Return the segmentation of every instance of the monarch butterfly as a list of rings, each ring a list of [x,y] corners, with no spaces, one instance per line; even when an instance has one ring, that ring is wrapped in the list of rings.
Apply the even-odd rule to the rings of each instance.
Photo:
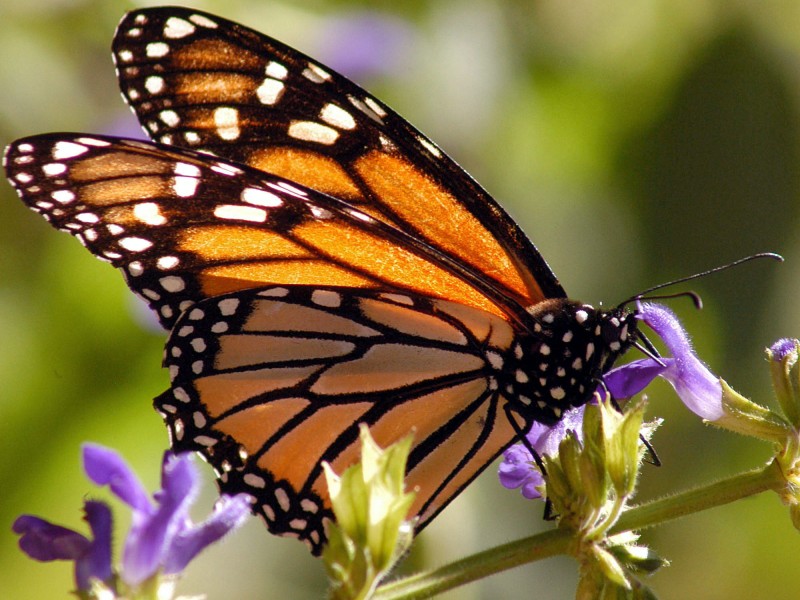
[[[197,450],[214,466],[223,492],[249,492],[272,534],[298,537],[317,555],[325,542],[325,522],[333,517],[320,463],[327,460],[338,473],[357,459],[358,424],[366,423],[382,446],[415,431],[406,482],[418,491],[412,510],[420,530],[533,422],[556,423],[565,410],[586,403],[601,376],[638,336],[634,316],[620,307],[607,313],[570,300],[538,251],[500,206],[448,156],[393,111],[342,76],[297,51],[236,23],[189,8],[138,9],[122,18],[112,48],[121,91],[154,143],[83,134],[48,134],[18,140],[6,150],[4,168],[23,201],[57,228],[73,235],[96,256],[121,269],[130,288],[147,302],[170,333],[164,356],[172,387],[155,399],[176,450]]]

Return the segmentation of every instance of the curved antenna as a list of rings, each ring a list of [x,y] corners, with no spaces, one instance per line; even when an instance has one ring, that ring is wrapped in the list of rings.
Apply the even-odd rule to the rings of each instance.
[[[654,291],[703,277],[758,259],[767,258],[783,262],[784,260],[782,256],[776,253],[766,252],[751,255],[737,260],[730,263],[719,266],[697,273],[653,286],[644,290],[621,303],[620,306],[624,306],[633,301],[637,300]],[[688,295],[695,297],[694,292],[689,292]],[[660,299],[668,296],[659,296]],[[678,293],[676,296],[682,295]],[[695,301],[696,306],[698,301]]]
[[[703,306],[703,302],[701,296],[696,292],[692,290],[687,290],[689,291],[678,292],[670,294],[658,294],[649,296],[645,296],[644,293],[636,296],[626,301],[626,303],[636,300],[662,300],[686,297],[690,298],[696,309],[702,310]],[[666,285],[672,285],[671,284],[664,284]]]

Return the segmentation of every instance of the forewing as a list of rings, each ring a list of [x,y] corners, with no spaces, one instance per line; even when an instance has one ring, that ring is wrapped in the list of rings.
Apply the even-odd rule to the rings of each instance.
[[[335,285],[362,288],[412,291],[454,300],[501,315],[503,310],[464,280],[412,247],[414,240],[340,201],[266,173],[198,153],[143,142],[77,134],[54,134],[21,139],[9,146],[5,158],[6,174],[25,203],[56,227],[78,238],[93,254],[121,269],[130,287],[147,301],[168,329],[181,312],[199,300],[232,291],[272,284]]]
[[[547,297],[564,297],[564,291],[533,245],[498,204],[462,169],[429,140],[390,109],[339,74],[278,41],[221,18],[190,9],[168,7],[133,11],[122,20],[112,45],[122,92],[149,134],[160,142],[203,149],[294,181],[345,200],[374,217],[393,224],[446,253],[502,290],[507,301],[529,306]]]
[[[166,347],[165,362],[172,377],[172,388],[156,400],[156,406],[168,423],[175,450],[197,450],[204,454],[217,470],[223,493],[247,492],[256,498],[255,510],[260,513],[273,533],[303,538],[317,554],[324,541],[324,520],[333,516],[320,462],[327,460],[338,474],[359,458],[358,425],[364,422],[382,447],[413,433],[414,439],[407,470],[406,487],[417,491],[411,514],[418,516],[422,527],[514,440],[514,432],[502,408],[496,370],[486,356],[506,355],[512,346],[514,334],[507,322],[489,313],[457,304],[413,295],[306,286],[286,286],[239,292],[203,301],[180,317]]]

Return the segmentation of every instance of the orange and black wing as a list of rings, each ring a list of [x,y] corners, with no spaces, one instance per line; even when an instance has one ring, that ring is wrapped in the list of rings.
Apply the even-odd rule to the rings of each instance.
[[[514,431],[504,410],[502,365],[513,350],[514,332],[507,322],[486,312],[455,303],[410,294],[302,285],[241,291],[201,301],[180,317],[166,346],[165,361],[172,379],[172,389],[156,399],[156,406],[168,423],[175,449],[201,451],[217,469],[223,492],[246,492],[257,499],[254,509],[264,517],[272,533],[298,537],[318,554],[325,539],[324,521],[333,517],[320,463],[327,460],[339,474],[359,457],[358,424],[365,423],[382,447],[415,433],[407,469],[406,487],[417,491],[411,514],[419,516],[418,529],[427,523],[514,439]]]
[[[130,287],[150,304],[164,326],[171,329],[180,313],[196,302],[228,292],[271,284],[296,285],[333,285],[371,289],[408,291],[445,298],[501,315],[504,309],[478,289],[479,277],[473,283],[448,268],[447,259],[405,233],[337,199],[269,174],[194,152],[144,142],[78,134],[51,134],[18,140],[8,148],[5,158],[6,173],[25,203],[46,218],[55,227],[77,237],[93,254],[121,269]]]
[[[343,200],[375,218],[397,227],[445,254],[495,288],[510,313],[548,298],[563,298],[565,293],[540,254],[500,206],[459,166],[397,114],[344,77],[299,52],[253,30],[215,16],[189,9],[169,7],[131,11],[120,23],[112,46],[122,92],[148,133],[159,142],[202,150],[272,173]]]

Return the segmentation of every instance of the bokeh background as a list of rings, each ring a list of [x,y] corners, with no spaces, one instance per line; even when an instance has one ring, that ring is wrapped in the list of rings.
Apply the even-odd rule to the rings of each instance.
[[[347,73],[427,133],[481,181],[529,233],[573,297],[612,305],[651,285],[766,250],[783,253],[787,263],[758,262],[690,284],[706,301],[700,313],[683,300],[673,301],[707,363],[741,391],[764,403],[770,398],[763,348],[780,336],[800,336],[800,202],[800,4],[792,0],[548,0],[412,2],[197,0],[193,5],[268,33]],[[122,450],[153,490],[167,433],[149,403],[169,382],[159,365],[164,334],[153,329],[117,274],[25,208],[3,181],[0,198],[0,598],[66,598],[72,579],[70,566],[29,562],[18,550],[9,526],[19,513],[30,512],[81,528],[79,507],[85,497],[105,497],[83,478],[78,459],[80,442],[90,439]],[[114,28],[125,10],[148,4],[102,0],[30,0],[0,3],[0,144],[28,134],[62,130],[135,135],[137,126],[118,94],[109,49]],[[644,532],[644,540],[673,563],[649,581],[662,598],[797,598],[800,593],[800,538],[775,494],[767,494]],[[299,543],[269,536],[255,519],[247,527],[191,565],[179,590],[186,594],[207,592],[210,598],[321,598],[325,590],[322,568]],[[639,490],[643,500],[761,465],[770,455],[766,445],[709,429],[679,404],[666,385],[655,385],[648,412],[667,421],[653,441],[665,466],[645,468]],[[541,508],[500,487],[492,467],[419,537],[406,568],[430,567],[551,526],[541,521]],[[562,557],[511,571],[455,591],[448,598],[568,598],[574,595],[576,564]],[[197,508],[200,518],[215,500],[209,471],[207,489]]]

